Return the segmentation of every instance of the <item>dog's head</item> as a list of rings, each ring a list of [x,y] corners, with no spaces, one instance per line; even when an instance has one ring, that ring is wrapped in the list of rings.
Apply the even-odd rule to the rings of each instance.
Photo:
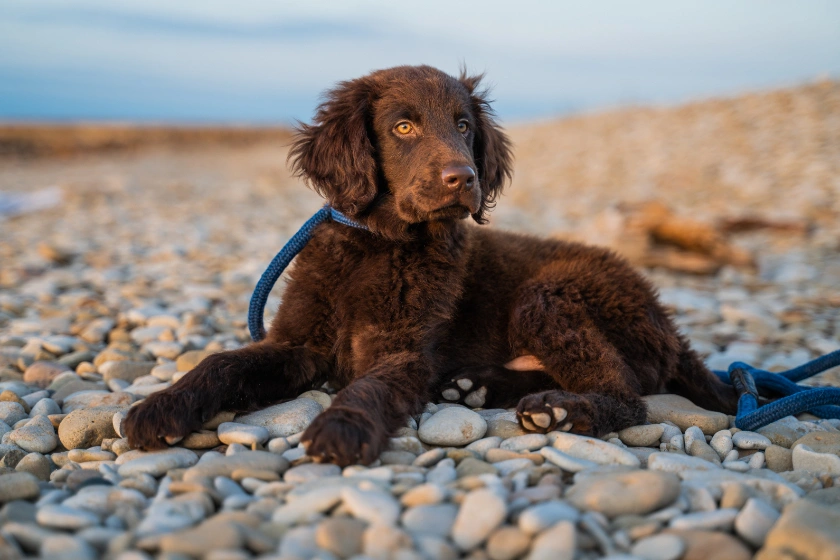
[[[427,222],[449,222],[471,216],[481,224],[511,174],[511,143],[494,120],[485,91],[479,90],[480,76],[469,77],[464,73],[457,79],[428,66],[404,66],[375,72],[362,78],[339,83],[327,96],[316,112],[313,124],[300,126],[289,155],[294,171],[337,209],[368,224],[372,229],[386,232],[396,219],[403,226]]]

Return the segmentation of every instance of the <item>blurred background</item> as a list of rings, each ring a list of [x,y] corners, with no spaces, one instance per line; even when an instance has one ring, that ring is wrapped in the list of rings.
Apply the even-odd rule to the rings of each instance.
[[[337,2],[205,1],[3,0],[0,4],[0,308],[0,347],[6,335],[78,333],[93,318],[119,319],[130,309],[200,314],[203,334],[178,334],[179,348],[230,347],[248,340],[243,324],[250,292],[269,259],[323,202],[288,172],[285,160],[294,121],[309,121],[322,92],[338,81],[399,64],[429,64],[455,74],[461,65],[487,75],[497,113],[515,144],[516,173],[488,226],[611,246],[651,278],[698,349],[718,368],[737,358],[775,370],[840,347],[840,5],[831,1],[578,2],[520,1]],[[272,313],[283,287],[267,307]]]
[[[333,82],[399,64],[429,64],[455,74],[462,63],[475,72],[486,71],[495,91],[497,111],[506,122],[537,119],[586,110],[630,104],[672,103],[790,85],[840,73],[840,5],[832,1],[642,2],[463,1],[389,2],[380,0],[307,2],[163,0],[112,2],[103,0],[6,0],[0,4],[0,115],[4,119],[113,119],[134,121],[275,124],[308,119],[320,93]]]

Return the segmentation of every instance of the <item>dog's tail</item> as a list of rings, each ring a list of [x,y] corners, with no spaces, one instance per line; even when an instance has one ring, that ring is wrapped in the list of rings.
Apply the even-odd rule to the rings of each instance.
[[[734,415],[737,411],[738,396],[737,392],[732,386],[721,381],[715,374],[710,371],[695,351],[691,349],[687,340],[681,337],[681,348],[676,377],[667,383],[667,390],[685,397],[704,409],[714,410]]]

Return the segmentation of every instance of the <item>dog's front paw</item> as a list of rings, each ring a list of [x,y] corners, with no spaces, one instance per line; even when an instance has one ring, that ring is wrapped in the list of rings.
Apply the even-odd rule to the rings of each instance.
[[[121,430],[127,438],[131,447],[137,449],[149,450],[162,449],[168,447],[167,441],[176,441],[199,429],[202,423],[201,413],[190,407],[191,398],[182,392],[163,391],[149,396],[141,403],[129,409],[128,413],[121,426]]]
[[[571,432],[584,435],[593,435],[595,431],[593,406],[586,397],[558,390],[538,393],[529,395],[522,398],[517,407],[517,416],[522,427],[527,431],[547,433],[554,430]]]
[[[383,449],[387,435],[381,422],[374,419],[365,411],[348,407],[333,406],[318,416],[305,432],[302,439],[307,448],[307,453],[317,461],[330,462],[342,467],[357,463],[368,464],[376,460]]]

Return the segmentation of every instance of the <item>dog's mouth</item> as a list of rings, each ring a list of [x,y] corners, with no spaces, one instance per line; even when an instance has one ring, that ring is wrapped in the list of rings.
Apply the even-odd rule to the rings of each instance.
[[[429,221],[437,221],[459,219],[465,219],[473,213],[467,206],[456,203],[430,211],[428,217]]]

